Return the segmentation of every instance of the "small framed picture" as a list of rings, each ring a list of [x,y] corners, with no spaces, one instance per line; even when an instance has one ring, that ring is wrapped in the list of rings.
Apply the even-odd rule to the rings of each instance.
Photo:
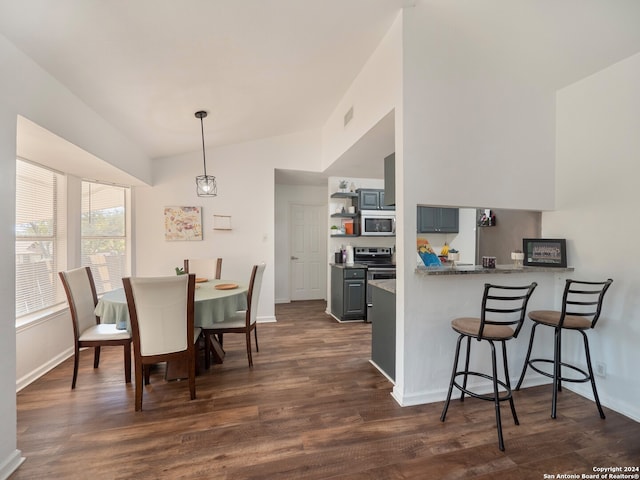
[[[523,239],[524,266],[553,267],[567,267],[566,239]]]

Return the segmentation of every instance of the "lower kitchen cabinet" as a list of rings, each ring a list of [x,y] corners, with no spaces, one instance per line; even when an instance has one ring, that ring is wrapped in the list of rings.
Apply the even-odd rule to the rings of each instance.
[[[371,359],[373,364],[392,381],[395,381],[396,325],[395,294],[387,289],[378,287],[375,284],[371,286],[372,305],[369,309],[368,316],[372,326],[372,346]]]
[[[332,265],[331,272],[331,314],[339,320],[366,320],[366,268],[354,268]]]

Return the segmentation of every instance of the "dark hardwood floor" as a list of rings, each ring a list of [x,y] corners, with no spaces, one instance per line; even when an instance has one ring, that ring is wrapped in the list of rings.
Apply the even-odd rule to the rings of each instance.
[[[446,423],[439,422],[443,402],[402,408],[390,397],[391,384],[369,364],[371,325],[363,323],[338,324],[324,313],[324,302],[297,302],[276,307],[277,323],[258,325],[260,352],[254,355],[254,369],[248,369],[243,335],[225,335],[226,361],[197,376],[197,400],[190,401],[186,382],[164,382],[162,369],[154,373],[144,395],[143,412],[134,412],[134,387],[123,382],[121,349],[103,349],[100,369],[93,370],[91,352],[83,352],[76,390],[71,392],[72,359],[67,361],[17,394],[18,446],[27,460],[9,479],[374,479],[543,479],[545,474],[592,474],[594,466],[640,466],[640,424],[605,408],[607,420],[601,420],[593,403],[565,389],[560,395],[557,420],[550,419],[550,391],[548,385],[514,393],[521,425],[515,427],[505,404],[503,418],[506,452],[498,450],[492,403],[471,399],[451,404]]]

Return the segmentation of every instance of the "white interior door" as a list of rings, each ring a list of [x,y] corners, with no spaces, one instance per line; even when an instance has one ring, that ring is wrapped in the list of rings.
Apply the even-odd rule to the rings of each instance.
[[[291,204],[291,254],[290,258],[291,268],[291,301],[301,300],[326,299],[326,273],[327,269],[326,246],[326,223],[327,211],[326,206]]]

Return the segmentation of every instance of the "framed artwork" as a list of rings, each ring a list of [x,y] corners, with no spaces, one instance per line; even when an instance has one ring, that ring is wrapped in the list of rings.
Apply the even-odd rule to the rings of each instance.
[[[199,241],[203,239],[202,228],[202,211],[201,207],[187,206],[170,206],[164,208],[165,238],[166,241]]]
[[[567,267],[566,239],[523,239],[524,265],[527,266],[552,267]]]
[[[231,223],[231,216],[225,215],[213,215],[213,226],[214,230],[232,230]]]

